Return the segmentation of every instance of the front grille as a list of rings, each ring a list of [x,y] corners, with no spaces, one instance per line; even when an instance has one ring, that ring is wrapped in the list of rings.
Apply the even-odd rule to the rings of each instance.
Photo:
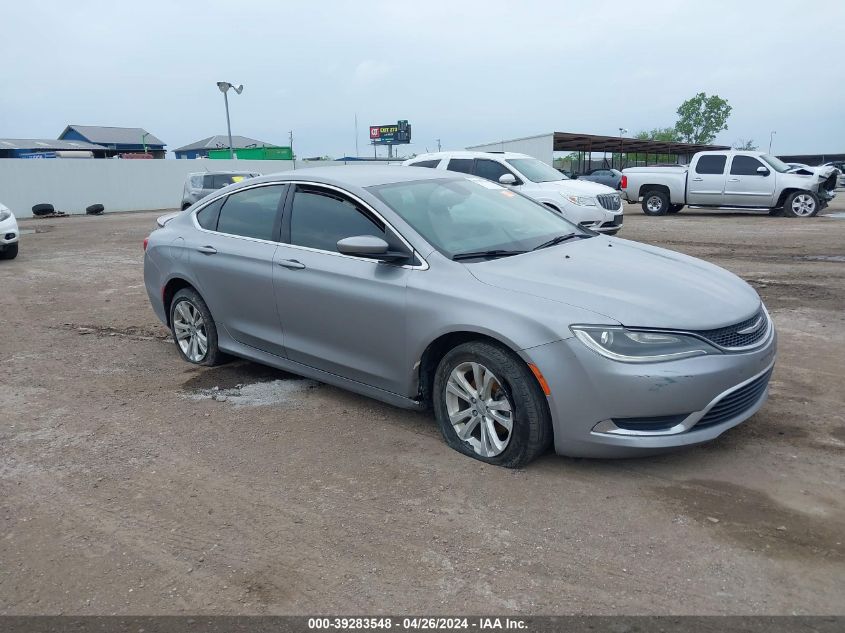
[[[621,202],[620,196],[617,194],[601,194],[596,196],[599,203],[604,209],[611,210],[617,210],[620,208]]]
[[[698,429],[723,423],[744,413],[758,402],[765,392],[772,373],[772,368],[766,373],[726,396],[716,403],[693,428]]]
[[[768,331],[768,318],[762,307],[755,315],[739,323],[726,327],[694,332],[698,335],[723,348],[738,348],[751,346],[761,341]],[[759,327],[750,332],[739,333],[759,323]]]

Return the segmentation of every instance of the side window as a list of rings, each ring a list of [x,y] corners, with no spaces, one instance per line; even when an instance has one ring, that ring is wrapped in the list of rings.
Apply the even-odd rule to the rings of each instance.
[[[696,173],[701,174],[723,174],[727,157],[724,155],[704,155],[699,158],[695,170]]]
[[[475,175],[498,183],[499,178],[504,174],[513,174],[502,164],[492,160],[482,159],[477,159],[475,167]]]
[[[291,206],[290,229],[290,244],[335,252],[337,242],[347,237],[366,235],[385,236],[385,228],[383,224],[350,200],[334,192],[314,187],[298,186]]]
[[[197,220],[201,227],[207,230],[216,231],[217,227],[220,211],[226,198],[221,198],[206,206],[196,213]]]
[[[470,174],[472,170],[473,159],[451,159],[448,164],[447,169],[452,171]]]
[[[219,232],[240,236],[268,240],[275,240],[273,228],[277,217],[281,195],[284,189],[281,184],[238,191],[229,195],[221,209],[217,228]]]
[[[440,158],[435,160],[425,160],[413,163],[409,166],[419,167],[436,168],[440,162]]]
[[[239,181],[244,179],[242,177],[238,177],[228,174],[217,174],[213,176],[212,184],[212,188],[218,189],[222,188]]]
[[[190,187],[195,189],[199,189],[203,188],[203,175],[199,174],[195,174],[190,177]]]
[[[732,161],[730,171],[730,175],[747,175],[764,176],[756,171],[759,167],[763,166],[761,162],[754,158],[749,156],[735,155]]]
[[[214,178],[211,174],[207,174],[203,176],[202,184],[202,188],[207,189],[214,189]]]

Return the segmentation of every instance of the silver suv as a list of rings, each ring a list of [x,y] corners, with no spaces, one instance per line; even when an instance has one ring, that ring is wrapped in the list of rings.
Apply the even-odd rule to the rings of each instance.
[[[182,211],[186,209],[211,193],[229,185],[241,182],[247,179],[262,175],[255,172],[223,171],[216,172],[205,172],[188,174],[184,185],[181,206]]]

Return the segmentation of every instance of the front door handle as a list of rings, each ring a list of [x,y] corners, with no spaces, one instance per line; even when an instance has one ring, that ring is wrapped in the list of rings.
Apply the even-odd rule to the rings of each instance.
[[[212,255],[217,253],[217,251],[214,247],[208,245],[204,246],[196,247],[198,252],[208,255]]]
[[[278,265],[291,269],[303,269],[307,267],[300,262],[296,260],[278,260]]]
[[[727,180],[730,182],[738,182],[741,180],[738,178],[731,178]]]
[[[697,178],[693,178],[693,181],[698,182],[703,181],[703,178],[699,177],[695,177]]]

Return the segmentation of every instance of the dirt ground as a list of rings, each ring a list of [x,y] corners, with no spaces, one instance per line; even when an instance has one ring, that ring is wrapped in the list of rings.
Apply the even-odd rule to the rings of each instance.
[[[155,212],[25,221],[20,257],[0,267],[0,614],[125,614],[500,613],[529,614],[845,614],[845,220],[822,217],[805,220],[683,211],[677,217],[649,218],[631,205],[621,236],[675,249],[725,266],[753,284],[768,304],[780,333],[780,350],[769,401],[757,416],[706,446],[658,457],[620,461],[575,460],[549,455],[521,471],[483,465],[446,448],[430,415],[405,411],[244,361],[206,370],[184,364],[150,309],[143,286],[141,241],[154,224]]]

